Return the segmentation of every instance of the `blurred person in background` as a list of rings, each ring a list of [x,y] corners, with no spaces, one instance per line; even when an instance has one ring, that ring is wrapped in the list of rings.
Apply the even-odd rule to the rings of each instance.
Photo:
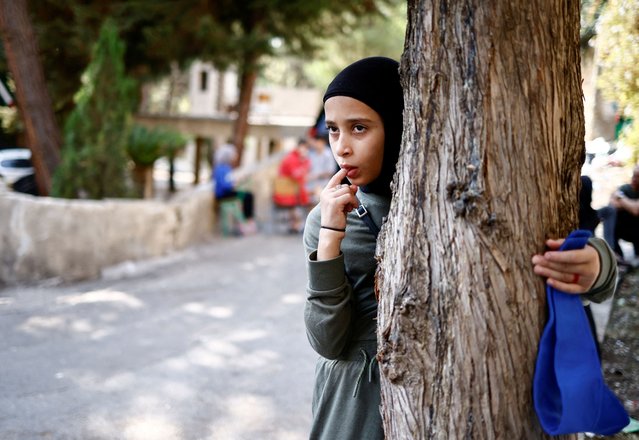
[[[279,166],[278,175],[279,179],[285,179],[295,190],[283,192],[275,192],[273,196],[273,200],[276,205],[289,208],[289,224],[288,229],[290,233],[302,233],[305,220],[304,209],[310,204],[310,198],[307,190],[306,183],[311,166],[309,158],[309,143],[305,138],[301,138],[294,149],[285,156]]]
[[[222,201],[237,199],[241,201],[243,218],[239,222],[237,226],[238,232],[242,235],[247,235],[257,232],[257,228],[254,217],[254,198],[252,193],[245,189],[238,189],[240,178],[233,170],[238,158],[238,153],[236,148],[231,142],[227,142],[219,147],[215,153],[215,165],[213,169],[214,196],[218,206]]]
[[[635,261],[639,256],[639,164],[634,167],[630,183],[624,184],[611,196],[609,205],[597,211],[599,218],[603,221],[604,227],[604,237],[608,244],[615,252],[620,263],[625,263],[622,250],[619,243],[620,238],[633,244]]]
[[[325,137],[320,135],[316,135],[311,139],[309,152],[310,168],[306,185],[308,191],[313,205],[319,203],[319,195],[330,179],[337,170],[337,164],[332,154],[331,150]]]

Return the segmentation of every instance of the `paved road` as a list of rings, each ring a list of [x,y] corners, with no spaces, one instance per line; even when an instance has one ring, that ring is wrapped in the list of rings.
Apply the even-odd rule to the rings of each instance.
[[[0,289],[0,439],[110,439],[143,440],[182,439],[267,439],[290,440],[307,439],[310,416],[310,404],[315,355],[308,346],[302,325],[305,273],[300,237],[257,236],[239,239],[220,239],[161,260],[113,268],[100,280],[71,285]]]

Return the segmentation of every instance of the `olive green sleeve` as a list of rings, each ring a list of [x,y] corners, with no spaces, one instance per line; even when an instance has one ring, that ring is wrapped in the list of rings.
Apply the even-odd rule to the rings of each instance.
[[[349,341],[352,314],[351,307],[352,288],[346,277],[343,253],[333,259],[318,262],[316,257],[317,237],[319,233],[319,212],[315,210],[308,216],[304,234],[304,245],[306,254],[308,279],[306,300],[304,314],[306,333],[311,346],[320,355],[328,359],[336,359]]]
[[[617,266],[615,257],[613,252],[604,240],[596,237],[591,237],[588,244],[598,251],[600,263],[600,272],[598,277],[590,291],[583,294],[582,300],[592,301],[596,303],[600,303],[613,296],[617,282]]]

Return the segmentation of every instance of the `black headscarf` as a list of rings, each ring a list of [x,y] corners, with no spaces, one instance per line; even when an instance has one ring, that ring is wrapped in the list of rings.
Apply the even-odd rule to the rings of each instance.
[[[383,122],[385,137],[382,170],[377,179],[360,188],[365,192],[387,195],[391,195],[391,183],[395,170],[400,148],[403,126],[403,91],[400,83],[399,72],[399,64],[390,58],[380,57],[370,57],[358,61],[350,65],[340,72],[329,85],[323,99],[324,102],[333,96],[344,96],[354,98],[370,107],[379,114]]]

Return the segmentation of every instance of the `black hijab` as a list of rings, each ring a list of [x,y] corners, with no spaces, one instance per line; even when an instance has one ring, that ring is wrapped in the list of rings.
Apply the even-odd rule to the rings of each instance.
[[[382,168],[381,172],[377,179],[367,185],[360,187],[365,192],[391,196],[391,184],[399,154],[403,127],[403,92],[399,77],[399,64],[390,58],[380,57],[370,57],[358,61],[350,65],[340,72],[329,85],[324,96],[323,101],[335,96],[344,96],[353,98],[365,104],[379,114],[383,122],[385,138]]]

